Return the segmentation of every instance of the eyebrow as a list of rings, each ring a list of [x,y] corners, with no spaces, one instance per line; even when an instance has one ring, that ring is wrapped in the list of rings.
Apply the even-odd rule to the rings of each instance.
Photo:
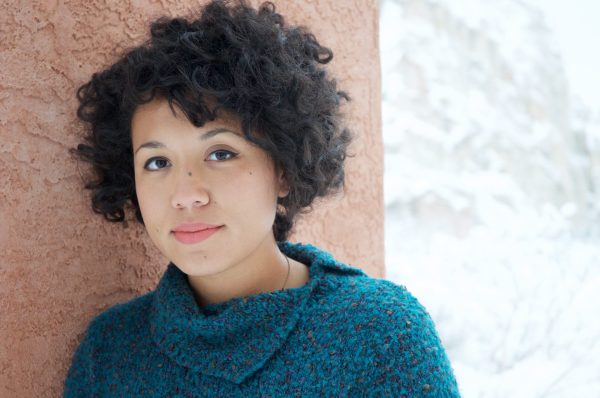
[[[224,128],[216,128],[210,130],[203,134],[199,136],[200,141],[205,141],[219,134],[224,133],[229,133],[241,138],[239,134],[231,130]],[[138,151],[143,148],[164,148],[165,146],[164,144],[158,141],[149,141],[139,146],[135,151],[134,154],[137,154]]]

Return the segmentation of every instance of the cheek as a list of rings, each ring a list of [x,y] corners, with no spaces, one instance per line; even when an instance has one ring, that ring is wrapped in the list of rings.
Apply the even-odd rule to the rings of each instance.
[[[253,168],[239,174],[237,178],[228,185],[228,192],[226,196],[236,202],[238,208],[242,211],[260,212],[271,211],[271,208],[275,209],[276,199],[275,187],[271,176],[266,170],[262,170],[258,168]]]
[[[136,193],[140,210],[146,224],[150,225],[154,223],[154,220],[159,213],[161,206],[159,206],[159,201],[161,200],[160,195],[165,190],[156,190],[154,184],[147,181],[136,182]]]

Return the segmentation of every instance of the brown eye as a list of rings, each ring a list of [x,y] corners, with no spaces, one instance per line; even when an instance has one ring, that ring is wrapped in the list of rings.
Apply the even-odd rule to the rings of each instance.
[[[144,168],[145,169],[151,171],[155,171],[163,168],[168,166],[168,160],[164,158],[151,158],[145,163]]]
[[[216,161],[221,161],[228,160],[237,156],[237,154],[227,150],[217,150],[212,152],[209,156],[209,158],[214,154],[216,154]],[[226,156],[231,155],[230,158]]]

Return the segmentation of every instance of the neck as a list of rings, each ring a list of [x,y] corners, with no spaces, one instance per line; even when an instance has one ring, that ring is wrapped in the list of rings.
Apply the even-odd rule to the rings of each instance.
[[[241,261],[218,274],[205,276],[196,276],[188,275],[188,280],[199,306],[224,302],[233,298],[254,295],[264,292],[271,292],[281,290],[287,277],[285,288],[289,288],[294,274],[294,264],[291,258],[288,277],[288,263],[285,256],[279,249],[272,236],[257,247],[251,254]]]

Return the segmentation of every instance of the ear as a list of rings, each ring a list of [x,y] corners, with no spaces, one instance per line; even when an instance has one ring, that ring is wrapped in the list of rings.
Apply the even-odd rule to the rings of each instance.
[[[278,182],[280,188],[278,193],[278,197],[284,197],[288,195],[290,190],[289,185],[285,176],[285,174],[284,170],[279,171]]]

